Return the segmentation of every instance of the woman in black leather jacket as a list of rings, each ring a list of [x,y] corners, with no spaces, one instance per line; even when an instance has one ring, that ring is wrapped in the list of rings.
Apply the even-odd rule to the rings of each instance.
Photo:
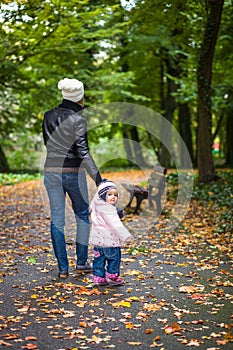
[[[70,198],[77,223],[76,240],[76,249],[77,259],[76,270],[90,272],[92,268],[88,261],[88,245],[90,224],[89,219],[89,213],[88,192],[86,178],[86,170],[97,186],[101,183],[102,179],[98,169],[89,151],[87,136],[87,125],[86,121],[82,115],[84,103],[84,90],[83,83],[76,79],[71,79],[65,78],[58,83],[58,88],[62,91],[63,99],[61,104],[51,110],[45,112],[42,126],[44,142],[47,150],[47,154],[44,166],[44,184],[48,194],[51,214],[50,219],[50,226],[51,236],[54,252],[57,259],[60,278],[66,278],[69,273],[69,266],[67,254],[64,230],[65,224],[65,208],[66,192]]]

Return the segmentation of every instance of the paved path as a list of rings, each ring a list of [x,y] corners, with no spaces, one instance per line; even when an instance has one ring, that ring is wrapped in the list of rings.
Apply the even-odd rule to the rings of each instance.
[[[57,270],[48,233],[49,221],[45,214],[38,187],[34,182],[29,191],[35,199],[32,209],[26,198],[19,197],[18,203],[13,195],[5,197],[9,220],[4,222],[1,235],[0,316],[0,344],[3,349],[38,349],[42,350],[97,349],[114,349],[118,350],[139,349],[144,350],[154,348],[170,350],[191,348],[208,349],[233,349],[232,326],[233,322],[232,293],[232,279],[233,273],[232,262],[225,252],[218,251],[206,241],[181,234],[179,230],[169,233],[161,231],[163,217],[156,219],[152,213],[132,218],[128,217],[126,224],[135,236],[135,243],[131,246],[123,249],[122,270],[126,285],[118,287],[93,287],[91,274],[78,274],[74,271],[75,261],[74,243],[72,235],[73,223],[69,222],[68,247],[70,262],[70,276],[65,280],[60,280],[57,276]],[[31,209],[34,213],[33,218],[29,213]]]

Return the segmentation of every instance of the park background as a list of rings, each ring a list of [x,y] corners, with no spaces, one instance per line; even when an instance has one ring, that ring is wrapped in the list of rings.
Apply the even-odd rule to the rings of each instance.
[[[1,26],[0,97],[1,101],[0,116],[0,182],[4,185],[14,184],[24,180],[40,178],[45,154],[41,129],[44,112],[60,103],[61,93],[57,87],[58,81],[64,77],[77,78],[85,83],[85,105],[92,110],[104,105],[109,111],[104,119],[101,113],[95,113],[88,135],[91,152],[101,171],[118,171],[132,169],[146,170],[158,164],[168,169],[167,185],[173,190],[169,198],[177,198],[177,173],[182,169],[194,175],[195,185],[192,198],[206,201],[219,212],[212,224],[215,231],[232,235],[232,221],[233,111],[232,59],[233,55],[232,42],[233,33],[232,24],[233,5],[232,0],[210,1],[146,1],[33,1],[2,1],[0,16]],[[140,122],[124,122],[124,118],[115,118],[114,109],[120,102],[120,113],[125,106],[136,106],[136,111],[144,110],[149,112],[139,115]],[[184,156],[183,148],[174,143],[172,130],[177,130],[190,158]],[[162,123],[152,125],[149,110],[162,117]],[[171,136],[171,143],[163,145],[163,133]],[[174,162],[172,151],[178,149],[178,163]],[[145,179],[139,183],[146,186]]]
[[[28,0],[8,1],[1,1],[0,20],[1,24],[0,79],[0,200],[1,216],[0,282],[1,288],[0,345],[17,349],[73,349],[102,348],[129,349],[137,347],[166,349],[196,347],[202,350],[232,349],[232,316],[233,186],[233,68],[232,24],[233,12],[233,0],[166,1],[162,0],[64,1],[60,0],[32,1]],[[44,151],[41,129],[44,112],[60,103],[61,93],[57,87],[57,82],[65,77],[79,79],[85,83],[85,103],[88,110],[98,110],[98,106],[133,106],[138,110],[152,111],[177,130],[188,151],[191,162],[178,153],[179,170],[172,155],[174,140],[166,147],[161,141],[163,137],[163,123],[148,126],[148,115],[143,116],[138,123],[115,122],[115,115],[110,113],[103,123],[101,114],[96,116],[88,133],[91,152],[103,175],[120,185],[127,181],[144,185],[154,165],[159,164],[168,169],[163,210],[162,215],[147,209],[146,203],[139,215],[126,212],[124,223],[134,233],[135,242],[123,250],[122,270],[127,285],[116,291],[110,288],[100,291],[93,288],[91,276],[80,277],[71,269],[67,282],[63,283],[57,279],[56,263],[52,251],[49,230],[49,217],[41,193],[43,186],[43,159]],[[183,219],[176,228],[168,232],[167,225],[173,212],[179,189],[179,172],[185,175],[193,185],[189,206]],[[67,225],[68,247],[71,267],[75,267],[74,240],[74,225]],[[122,192],[121,200],[127,204],[128,194]],[[95,187],[88,177],[88,183],[93,194]]]

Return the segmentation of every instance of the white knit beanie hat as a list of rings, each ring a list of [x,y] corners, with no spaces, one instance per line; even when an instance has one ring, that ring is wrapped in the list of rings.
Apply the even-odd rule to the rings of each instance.
[[[64,78],[64,79],[59,81],[58,85],[58,89],[61,90],[62,90],[62,94],[63,98],[74,102],[79,102],[84,96],[84,86],[82,82],[76,79],[74,79]]]

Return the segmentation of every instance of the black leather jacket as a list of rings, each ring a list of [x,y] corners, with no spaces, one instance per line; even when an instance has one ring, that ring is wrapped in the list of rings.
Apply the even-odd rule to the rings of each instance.
[[[85,168],[96,184],[97,186],[102,180],[99,171],[89,151],[87,135],[87,125],[86,121],[82,116],[82,107],[76,103],[68,100],[63,99],[62,103],[53,109],[45,112],[42,126],[44,143],[47,149],[47,155],[45,163],[45,168],[69,168]]]

